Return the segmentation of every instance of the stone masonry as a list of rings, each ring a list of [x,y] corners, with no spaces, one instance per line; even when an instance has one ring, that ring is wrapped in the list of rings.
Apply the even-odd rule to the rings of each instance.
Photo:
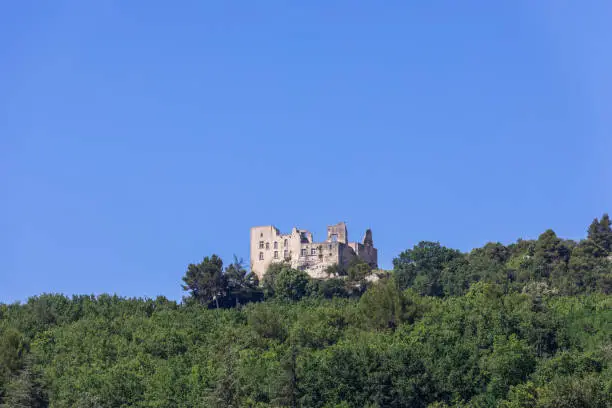
[[[251,228],[250,237],[250,262],[251,270],[261,279],[271,263],[286,261],[294,268],[306,271],[312,278],[327,278],[325,271],[329,266],[336,265],[346,267],[353,259],[358,258],[370,264],[373,268],[377,268],[377,250],[373,244],[372,233],[370,229],[366,230],[362,242],[348,242],[348,235],[345,222],[327,227],[327,239],[322,242],[314,242],[312,233],[306,230],[299,229],[294,227],[290,234],[283,234],[274,226],[261,226]]]

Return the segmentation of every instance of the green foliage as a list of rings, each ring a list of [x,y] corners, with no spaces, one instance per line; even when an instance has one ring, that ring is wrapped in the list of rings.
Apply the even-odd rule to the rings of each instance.
[[[451,261],[462,256],[459,251],[447,248],[442,246],[437,242],[422,241],[411,249],[402,252],[398,257],[393,260],[394,272],[395,278],[400,289],[404,289],[408,287],[414,287],[417,291],[423,295],[436,296],[442,296],[444,292],[442,284],[442,273],[444,269]]]
[[[259,281],[256,275],[247,272],[243,265],[243,261],[234,257],[234,261],[223,271],[223,261],[216,254],[206,258],[199,264],[190,264],[183,279],[183,289],[190,292],[191,297],[185,299],[188,303],[193,302],[209,307],[234,307],[245,303],[262,300],[264,294],[258,289]]]
[[[372,285],[360,299],[307,297],[298,302],[278,299],[251,303],[241,308],[212,310],[189,304],[180,305],[162,300],[137,300],[106,296],[69,299],[81,313],[69,314],[74,317],[27,337],[16,329],[28,314],[37,315],[36,309],[26,305],[5,307],[1,321],[4,366],[10,367],[1,386],[0,403],[10,406],[33,404],[56,407],[134,406],[139,407],[198,407],[221,406],[254,407],[298,406],[305,407],[346,406],[352,407],[455,406],[551,407],[568,400],[579,406],[599,406],[610,397],[612,349],[612,309],[609,297],[602,294],[564,296],[535,293],[507,293],[502,285],[479,282],[472,285],[464,296],[422,297],[414,290],[400,291],[394,279],[384,279]]]
[[[276,297],[283,300],[297,301],[306,296],[309,279],[308,275],[304,272],[299,270],[288,268],[284,268],[276,277],[274,291]]]
[[[505,396],[510,386],[519,384],[525,381],[533,371],[536,361],[534,353],[529,346],[526,340],[519,340],[516,334],[513,334],[508,337],[504,336],[497,336],[493,342],[493,350],[486,363],[486,369],[490,376],[489,390],[494,397],[501,398]]]
[[[359,302],[359,311],[364,320],[366,327],[373,329],[394,329],[405,320],[405,304],[403,295],[399,290],[397,284],[394,280],[384,280],[371,288],[362,296]]]
[[[367,263],[357,258],[353,259],[347,268],[346,273],[349,281],[356,282],[360,282],[364,280],[366,276],[370,274],[373,268]]]
[[[183,278],[184,284],[183,289],[190,292],[192,298],[201,304],[206,305],[212,304],[215,300],[218,304],[218,300],[225,295],[225,284],[223,274],[223,261],[215,254],[210,257],[205,257],[200,264],[189,264],[185,275]]]
[[[322,280],[316,279],[310,279],[309,282],[307,291],[311,296],[329,299],[344,297],[349,297],[350,291],[347,287],[347,283],[345,280],[336,278]]]
[[[596,218],[588,228],[588,239],[592,240],[597,246],[603,250],[605,254],[612,254],[612,228],[610,219],[608,214],[604,214],[600,221]]]
[[[180,304],[162,297],[154,299],[123,298],[112,295],[88,296],[39,295],[22,304],[0,305],[0,407],[412,407],[500,407],[504,408],[609,407],[612,400],[612,335],[611,264],[607,243],[610,220],[605,216],[589,228],[589,238],[576,243],[558,238],[550,229],[537,239],[510,244],[489,243],[466,254],[426,241],[400,254],[394,261],[393,275],[366,285],[364,277],[371,272],[356,262],[332,280],[315,280],[285,264],[273,264],[260,284],[236,258],[226,269],[217,256],[206,257],[201,264],[189,266],[183,282],[191,296]]]
[[[34,408],[46,406],[46,402],[33,377],[30,367],[26,367],[11,377],[5,387],[5,391],[2,399],[4,403],[0,404],[0,408]]]
[[[263,284],[263,290],[266,298],[270,298],[275,297],[282,300],[295,301],[299,300],[309,294],[310,282],[310,278],[305,272],[291,268],[288,264],[282,263],[276,263],[271,265],[264,275]]]
[[[410,249],[403,252],[393,260],[393,276],[401,289],[412,288],[423,295],[438,296],[460,296],[465,294],[470,285],[476,282],[496,283],[502,286],[505,292],[527,290],[536,283],[547,286],[551,293],[570,295],[595,292],[612,293],[612,261],[610,249],[612,242],[612,234],[609,217],[605,213],[601,220],[595,219],[589,228],[588,238],[579,242],[559,238],[551,229],[541,234],[536,241],[520,240],[506,247],[500,243],[489,243],[466,254],[442,246],[436,242],[422,242]]]

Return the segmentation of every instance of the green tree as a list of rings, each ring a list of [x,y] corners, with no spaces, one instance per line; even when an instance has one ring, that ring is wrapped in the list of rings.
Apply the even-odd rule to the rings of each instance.
[[[555,377],[550,383],[545,385],[539,393],[538,408],[609,408],[612,400],[612,389],[603,382],[601,377],[593,375],[589,375],[584,377],[568,376],[570,377]]]
[[[291,268],[290,264],[285,261],[277,262],[270,264],[263,276],[262,283],[263,292],[266,298],[273,298],[275,295],[275,290],[276,280],[278,275],[282,270]]]
[[[510,386],[524,382],[534,369],[536,361],[533,352],[525,340],[521,340],[514,334],[507,338],[504,336],[497,336],[494,341],[493,348],[493,352],[487,362],[487,368],[490,373],[491,377],[489,385],[489,389],[495,398],[503,398],[506,394]]]
[[[261,300],[263,293],[258,289],[259,281],[257,275],[253,273],[247,273],[243,260],[234,256],[234,261],[225,268],[224,278],[226,285],[225,297],[223,299],[223,304],[230,307],[235,306],[253,301]]]
[[[213,254],[211,257],[206,256],[200,264],[189,264],[185,275],[183,278],[184,285],[182,286],[184,291],[189,291],[192,298],[199,303],[206,306],[213,305],[218,307],[218,301],[226,295],[226,281],[223,272],[223,261],[218,256]]]
[[[562,280],[567,271],[567,266],[571,252],[571,248],[562,240],[558,238],[554,231],[550,229],[540,235],[536,243],[533,258],[533,278],[536,280],[551,280],[555,282]]]
[[[610,218],[607,213],[602,216],[601,220],[595,219],[591,224],[588,229],[588,239],[592,240],[595,244],[601,248],[607,254],[612,253],[612,230]]]
[[[365,277],[371,273],[372,267],[367,263],[358,258],[354,258],[349,264],[347,268],[347,276],[350,281],[357,282],[361,282]]]
[[[446,265],[455,259],[463,255],[458,251],[441,246],[439,242],[422,241],[411,249],[406,250],[393,260],[394,272],[394,276],[399,286],[402,290],[408,287],[415,287],[422,295],[438,296],[442,296],[444,293],[442,282],[442,272]]]
[[[368,328],[377,329],[395,329],[405,318],[405,304],[403,294],[400,292],[396,282],[390,278],[376,283],[369,288],[359,301],[359,310]]]
[[[7,384],[4,395],[1,399],[0,408],[34,408],[47,406],[41,391],[32,372],[31,364],[28,360],[19,372],[12,376]]]
[[[296,269],[288,268],[284,268],[277,274],[274,286],[274,292],[276,297],[280,299],[297,301],[308,295],[307,291],[309,280],[309,276],[304,272]]]
[[[26,338],[17,329],[10,327],[0,332],[0,377],[7,377],[21,369],[23,366],[24,360],[23,360],[28,350],[28,344]]]

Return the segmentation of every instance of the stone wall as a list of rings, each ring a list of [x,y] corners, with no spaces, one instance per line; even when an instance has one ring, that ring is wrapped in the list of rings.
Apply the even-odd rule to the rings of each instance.
[[[346,267],[356,256],[377,268],[377,250],[373,246],[371,231],[367,230],[363,243],[348,243],[348,235],[345,223],[341,222],[335,225],[327,227],[327,240],[322,242],[313,242],[312,232],[294,228],[290,234],[283,234],[274,226],[251,227],[250,256],[250,262],[251,270],[261,279],[272,262],[288,261],[293,268],[304,270],[315,278],[327,278],[326,268],[335,265],[340,265]]]

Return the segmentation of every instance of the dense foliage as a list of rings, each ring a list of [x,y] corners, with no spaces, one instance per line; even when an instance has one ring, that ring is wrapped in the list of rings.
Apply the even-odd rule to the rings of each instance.
[[[318,282],[284,264],[274,265],[261,282],[246,272],[238,259],[225,268],[217,256],[206,257],[199,265],[189,265],[182,282],[189,295],[179,304],[162,297],[155,299],[127,299],[109,295],[69,297],[47,294],[31,298],[24,304],[0,304],[0,407],[522,407],[611,407],[612,395],[612,233],[608,216],[590,225],[587,238],[579,242],[562,240],[549,230],[533,241],[520,240],[509,246],[492,242],[467,254],[427,241],[401,253],[394,261],[394,269],[372,284],[363,264],[355,263],[344,271],[337,268],[332,279]]]

